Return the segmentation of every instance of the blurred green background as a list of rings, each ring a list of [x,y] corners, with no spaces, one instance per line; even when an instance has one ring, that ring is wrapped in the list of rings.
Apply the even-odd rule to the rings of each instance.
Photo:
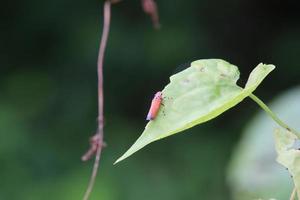
[[[164,87],[170,75],[182,69],[179,65],[203,58],[222,58],[240,67],[241,75],[240,85],[244,84],[251,70],[260,62],[276,64],[277,68],[263,83],[255,93],[267,102],[282,92],[299,83],[300,25],[300,16],[298,2],[292,0],[282,1],[239,0],[218,1],[214,0],[164,1],[157,0],[162,27],[159,31],[153,30],[150,19],[142,12],[140,0],[126,0],[112,7],[112,24],[105,61],[105,140],[108,145],[103,151],[99,176],[91,199],[111,200],[196,199],[207,200],[231,199],[230,189],[226,182],[226,169],[235,146],[249,120],[260,108],[248,99],[212,121],[169,138],[154,143],[118,165],[111,165],[135,140],[141,133],[146,123],[145,118],[153,94]],[[81,199],[86,188],[92,167],[92,161],[83,164],[79,158],[88,148],[88,140],[96,128],[97,106],[97,83],[96,66],[99,42],[102,29],[102,1],[55,0],[49,1],[4,1],[0,8],[0,143],[0,200],[52,200]]]

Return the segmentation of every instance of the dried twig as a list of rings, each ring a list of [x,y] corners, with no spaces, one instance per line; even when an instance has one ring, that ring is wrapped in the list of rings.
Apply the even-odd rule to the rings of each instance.
[[[111,11],[111,2],[108,0],[104,2],[104,21],[102,37],[100,43],[98,58],[97,66],[98,72],[98,128],[96,133],[90,140],[90,144],[91,146],[89,150],[82,158],[83,162],[89,159],[93,156],[92,155],[96,154],[95,160],[91,177],[89,182],[88,187],[83,198],[83,200],[88,200],[89,197],[94,185],[97,174],[102,149],[103,145],[103,126],[104,122],[103,109],[104,100],[103,95],[103,67],[104,55],[108,37],[110,25]]]
[[[104,114],[103,113],[104,102],[103,93],[103,69],[104,55],[108,38],[110,26],[111,12],[111,4],[118,3],[123,0],[106,0],[104,4],[104,22],[102,35],[100,43],[98,58],[97,66],[98,72],[98,127],[97,131],[94,136],[90,138],[90,149],[81,157],[82,161],[86,161],[90,159],[95,154],[95,159],[91,177],[86,191],[83,200],[88,200],[94,185],[98,170],[101,154],[102,148],[106,145],[103,141]],[[153,0],[142,0],[144,12],[150,15],[152,19],[155,29],[160,27],[158,15],[156,4]]]
[[[154,27],[155,29],[159,29],[160,27],[159,16],[157,6],[155,1],[153,0],[142,0],[142,5],[144,12],[150,16]]]

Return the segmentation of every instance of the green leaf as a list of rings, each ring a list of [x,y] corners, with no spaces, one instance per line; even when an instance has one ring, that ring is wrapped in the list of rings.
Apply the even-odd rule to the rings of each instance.
[[[200,124],[212,119],[216,117],[225,111],[239,103],[246,97],[252,93],[261,82],[275,67],[272,65],[259,64],[250,75],[249,79],[244,90],[235,84],[239,78],[239,72],[237,67],[221,59],[205,59],[192,62],[190,67],[170,77],[170,82],[162,91],[164,98],[163,102],[164,106],[161,106],[160,110],[156,118],[148,123],[143,133],[127,152],[114,163],[116,163],[126,158],[145,146],[150,143]]]
[[[296,187],[298,196],[300,195],[300,150],[296,149],[293,148],[294,144],[298,138],[295,134],[287,130],[284,130],[279,128],[277,129],[276,129],[274,133],[275,139],[275,143],[277,154],[278,154],[277,161],[279,163],[288,169],[294,181],[294,183]]]

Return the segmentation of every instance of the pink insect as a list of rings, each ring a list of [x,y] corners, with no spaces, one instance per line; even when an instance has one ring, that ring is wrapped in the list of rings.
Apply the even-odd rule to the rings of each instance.
[[[160,91],[156,93],[153,99],[152,98],[151,106],[147,115],[146,121],[147,120],[154,120],[157,115],[161,105],[162,105],[162,99],[163,101],[162,92]]]

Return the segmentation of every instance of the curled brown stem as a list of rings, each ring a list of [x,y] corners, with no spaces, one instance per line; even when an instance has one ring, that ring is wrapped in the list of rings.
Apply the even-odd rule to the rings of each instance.
[[[91,158],[95,154],[96,154],[93,168],[92,173],[87,189],[83,198],[83,200],[88,200],[94,185],[98,170],[100,161],[101,153],[103,146],[103,125],[104,121],[103,108],[104,103],[103,92],[103,67],[104,55],[106,47],[108,37],[109,33],[111,13],[111,1],[107,0],[104,4],[104,19],[103,30],[99,50],[97,66],[98,76],[98,128],[96,133],[90,140],[90,144],[91,146],[87,153],[82,157],[82,160],[85,161]]]
[[[145,13],[148,14],[151,18],[153,25],[155,29],[159,29],[160,27],[159,17],[157,5],[155,1],[153,0],[142,0],[142,7]]]
[[[90,137],[90,149],[81,157],[82,161],[87,161],[95,155],[95,159],[92,172],[87,189],[84,195],[83,200],[88,200],[89,198],[95,182],[99,166],[102,148],[106,145],[103,140],[103,134],[104,118],[103,109],[104,105],[103,88],[103,68],[104,56],[110,28],[111,10],[111,4],[118,3],[123,0],[106,0],[104,4],[104,19],[103,30],[99,50],[97,66],[98,78],[98,126],[97,131],[94,136]],[[153,23],[155,28],[159,28],[160,24],[159,23],[159,19],[156,4],[154,0],[142,0],[144,12],[151,16]]]

